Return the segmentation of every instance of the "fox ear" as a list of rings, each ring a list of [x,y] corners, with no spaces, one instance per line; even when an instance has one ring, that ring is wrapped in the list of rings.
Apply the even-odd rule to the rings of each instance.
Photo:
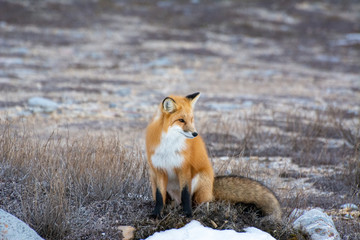
[[[200,96],[200,92],[197,92],[186,96],[186,98],[190,100],[192,107],[194,107],[196,103]]]
[[[162,103],[163,109],[167,112],[171,113],[175,111],[176,109],[176,105],[175,100],[169,97],[166,97],[163,101]]]

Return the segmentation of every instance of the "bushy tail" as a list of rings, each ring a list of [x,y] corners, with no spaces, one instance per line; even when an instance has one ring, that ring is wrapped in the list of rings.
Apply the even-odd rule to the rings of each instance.
[[[253,204],[263,211],[265,215],[273,217],[276,221],[280,221],[282,212],[279,201],[273,192],[268,188],[261,183],[255,180],[249,178],[238,176],[216,176],[214,183],[214,194],[215,200],[225,200],[238,203],[239,202],[249,204]]]

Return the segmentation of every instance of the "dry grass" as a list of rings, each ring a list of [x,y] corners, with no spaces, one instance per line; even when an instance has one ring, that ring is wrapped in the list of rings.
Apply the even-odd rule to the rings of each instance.
[[[308,178],[308,182],[313,183],[313,189],[330,192],[327,197],[314,195],[301,190],[301,186],[290,191],[288,196],[279,196],[286,216],[290,214],[293,209],[297,208],[304,209],[314,207],[320,207],[326,210],[339,209],[340,205],[348,202],[358,204],[360,200],[360,190],[359,186],[360,178],[360,143],[360,121],[359,116],[349,116],[341,110],[334,108],[315,111],[311,117],[298,111],[273,114],[272,119],[262,120],[263,115],[254,113],[235,121],[231,121],[237,117],[228,117],[228,119],[218,118],[222,122],[211,125],[204,125],[205,132],[204,136],[209,148],[209,152],[212,157],[230,156],[231,162],[227,162],[224,166],[219,168],[219,173],[228,174],[228,165],[232,165],[232,173],[236,172],[245,176],[249,176],[259,179],[249,166],[236,163],[237,157],[248,157],[257,156],[268,157],[273,156],[290,157],[294,163],[301,167],[317,169],[316,168],[342,169],[342,172],[333,173],[320,177],[314,177],[298,172],[289,171],[285,168],[280,172],[279,177],[284,178],[297,179]],[[350,239],[357,239],[356,232],[360,231],[360,225],[340,218],[335,221],[341,235]],[[221,134],[213,130],[221,128]]]
[[[208,204],[203,204],[196,207],[193,212],[193,216],[191,219],[184,217],[181,207],[174,208],[167,206],[164,210],[164,215],[162,219],[145,219],[136,223],[136,228],[140,230],[136,232],[135,239],[143,239],[155,232],[162,231],[173,228],[178,228],[182,227],[194,219],[200,222],[205,226],[220,230],[228,229],[232,229],[241,233],[246,226],[253,226],[268,232],[278,240],[298,239],[299,240],[306,239],[306,236],[302,233],[291,228],[287,222],[281,223],[275,223],[263,218],[260,212],[253,205],[235,204],[230,204],[226,202],[212,202]]]
[[[353,150],[352,153],[348,159],[348,174],[345,175],[348,177],[348,183],[350,184],[357,189],[357,192],[359,192],[360,186],[360,116],[359,119],[357,123],[353,123],[353,125],[351,129],[349,129],[345,128],[343,123],[340,118],[336,124],[340,130],[341,135],[346,142],[350,147]]]
[[[0,140],[2,177],[15,180],[20,186],[18,197],[21,204],[21,213],[19,217],[27,222],[42,236],[48,239],[62,239],[73,231],[71,218],[74,218],[73,213],[95,201],[122,199],[132,196],[148,197],[149,189],[147,182],[145,161],[140,150],[135,147],[130,149],[123,147],[118,136],[109,137],[84,135],[78,138],[71,136],[62,136],[55,132],[46,140],[42,139],[33,132],[29,132],[29,128],[19,128],[15,125],[4,121],[1,125],[1,136]]]
[[[163,220],[152,220],[147,217],[153,207],[150,195],[146,163],[140,147],[123,147],[120,135],[104,136],[93,136],[89,134],[75,135],[54,131],[47,137],[38,135],[35,129],[25,123],[3,121],[0,125],[0,183],[4,187],[0,194],[0,207],[14,214],[28,223],[45,239],[117,239],[121,237],[118,225],[131,224],[137,227],[137,238],[144,238],[156,231],[183,226],[190,220],[182,216],[182,211],[178,208],[166,207]],[[334,109],[316,113],[315,120],[291,113],[265,121],[253,114],[234,122],[222,117],[212,120],[206,127],[200,126],[211,157],[230,156],[282,156],[292,158],[293,162],[303,166],[333,166],[342,164],[346,167],[343,174],[314,180],[314,187],[326,188],[334,194],[326,199],[306,194],[295,188],[296,196],[280,196],[286,218],[294,208],[320,207],[331,208],[347,201],[356,203],[359,199],[360,165],[359,152],[359,123],[355,121],[350,127],[344,123],[347,119]],[[209,209],[204,204],[194,209],[194,218],[207,226],[216,228],[241,230],[245,226],[252,225],[267,231],[278,239],[306,239],[305,235],[285,226],[291,226],[287,221],[276,226],[259,218],[255,209],[239,205],[229,205],[225,203],[211,203]],[[336,224],[342,236],[355,237],[354,233],[360,229],[359,224],[349,224],[345,221],[337,220]],[[237,166],[231,172],[255,178],[249,166],[234,162],[230,166]],[[284,168],[279,177],[286,178],[302,178],[301,173],[291,172]],[[334,149],[328,142],[332,139],[344,141],[344,145]],[[228,165],[225,164],[217,173],[227,174]]]

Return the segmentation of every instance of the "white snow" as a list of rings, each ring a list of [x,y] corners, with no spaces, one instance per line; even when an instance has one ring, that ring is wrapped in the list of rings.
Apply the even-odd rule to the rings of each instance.
[[[226,240],[276,240],[271,235],[256,228],[252,227],[244,228],[245,232],[240,233],[233,230],[217,230],[207,227],[202,226],[200,222],[194,220],[189,223],[183,227],[179,229],[172,229],[161,232],[158,232],[147,238],[146,240],[170,240],[168,239],[177,240]]]

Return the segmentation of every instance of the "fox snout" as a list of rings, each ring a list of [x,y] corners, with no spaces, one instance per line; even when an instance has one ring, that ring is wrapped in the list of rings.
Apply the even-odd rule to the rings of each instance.
[[[188,133],[185,136],[188,138],[194,138],[198,136],[198,131],[197,133],[196,129],[193,124],[189,124],[183,128],[184,132]]]
[[[181,132],[185,137],[190,138],[194,138],[198,136],[198,133],[195,131],[183,131]]]
[[[195,127],[194,124],[189,121],[189,123],[184,123],[186,124],[182,126],[182,133],[185,137],[190,138],[194,138],[198,136],[198,132],[197,132]]]

